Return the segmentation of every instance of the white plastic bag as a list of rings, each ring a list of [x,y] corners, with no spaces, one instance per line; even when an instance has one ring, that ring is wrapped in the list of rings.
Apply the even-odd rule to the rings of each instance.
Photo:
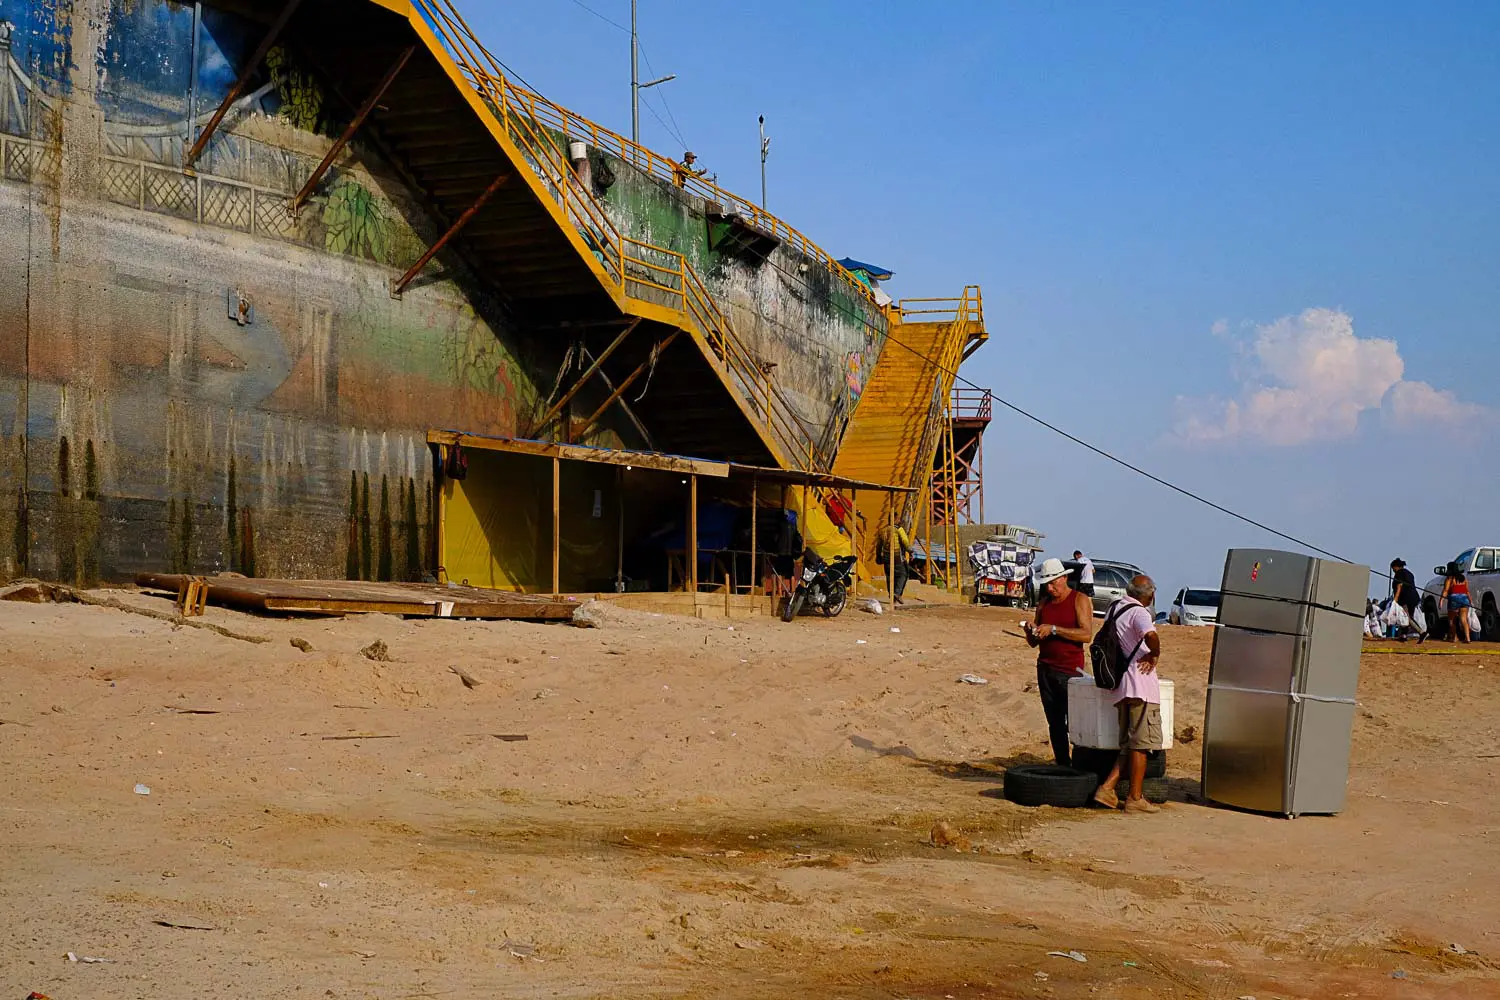
[[[1476,609],[1470,606],[1467,611],[1467,615],[1470,637],[1477,638],[1482,634],[1482,624],[1480,618]]]
[[[1382,618],[1383,624],[1403,629],[1409,627],[1411,621],[1402,607],[1393,601],[1389,606]]]
[[[1411,624],[1420,632],[1425,634],[1428,631],[1424,613],[1421,608],[1415,608],[1411,616]]]

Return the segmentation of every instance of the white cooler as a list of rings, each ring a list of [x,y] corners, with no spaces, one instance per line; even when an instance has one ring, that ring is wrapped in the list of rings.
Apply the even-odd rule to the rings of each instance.
[[[1097,687],[1092,676],[1086,676],[1071,678],[1068,687],[1068,729],[1070,742],[1076,746],[1105,749],[1117,749],[1119,745],[1119,730],[1117,709],[1114,704],[1114,692]],[[1172,681],[1163,679],[1159,681],[1161,697],[1160,710],[1163,734],[1163,749],[1169,749],[1173,746],[1174,723],[1174,685]]]

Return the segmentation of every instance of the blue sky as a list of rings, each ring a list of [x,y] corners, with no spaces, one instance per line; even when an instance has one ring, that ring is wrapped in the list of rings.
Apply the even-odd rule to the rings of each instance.
[[[1426,569],[1473,543],[1500,543],[1493,498],[1500,489],[1500,186],[1498,5],[1487,3],[1030,4],[983,2],[834,4],[816,0],[727,3],[642,0],[643,78],[677,72],[642,108],[642,141],[675,156],[685,139],[726,188],[758,193],[757,114],[768,118],[770,207],[829,250],[892,267],[894,295],[956,295],[967,282],[983,285],[991,341],[962,371],[1015,403],[1179,484],[1350,558],[1382,566],[1397,554]],[[1226,547],[1282,543],[1110,465],[1017,417],[999,415],[987,436],[987,516],[1043,529],[1054,548],[1134,561],[1156,576],[1162,591],[1218,582]],[[568,0],[505,4],[468,2],[462,7],[489,48],[546,95],[625,133],[629,131],[628,35]],[[585,0],[598,13],[628,25],[628,0]]]

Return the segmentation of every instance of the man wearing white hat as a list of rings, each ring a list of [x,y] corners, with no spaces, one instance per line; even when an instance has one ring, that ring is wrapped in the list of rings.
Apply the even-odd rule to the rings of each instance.
[[[1056,764],[1069,767],[1071,760],[1068,727],[1067,688],[1070,679],[1085,673],[1085,649],[1093,636],[1093,611],[1091,598],[1069,586],[1068,571],[1059,559],[1049,557],[1037,568],[1035,577],[1039,590],[1039,601],[1034,620],[1025,623],[1029,646],[1038,647],[1037,682]]]

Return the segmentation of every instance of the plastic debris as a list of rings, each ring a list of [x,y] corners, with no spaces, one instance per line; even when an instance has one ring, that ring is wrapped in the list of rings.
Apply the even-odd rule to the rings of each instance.
[[[1408,978],[1407,973],[1403,970],[1399,969],[1390,973],[1390,978],[1398,980],[1404,980]]]
[[[971,673],[964,673],[958,680],[962,683],[973,685],[987,685],[989,682],[987,678]]]
[[[867,641],[863,639],[858,639],[860,640],[856,640],[856,644],[867,644]]]
[[[66,953],[66,960],[72,963],[97,964],[106,964],[112,961],[103,957],[81,956],[71,951]]]
[[[1455,943],[1450,944],[1449,949],[1450,952],[1456,955],[1468,955],[1473,953],[1460,944],[1455,942]]]
[[[880,601],[876,599],[868,599],[860,603],[860,610],[879,616],[884,614],[884,608]]]
[[[1071,950],[1066,952],[1058,951],[1052,951],[1047,953],[1049,957],[1056,957],[1067,958],[1079,963],[1087,963],[1088,960],[1086,955],[1076,950]]]
[[[533,944],[507,939],[502,945],[513,957],[524,960],[529,958],[540,961],[535,955],[536,948]]]
[[[1034,972],[1034,978],[1040,981],[1046,981],[1050,979],[1050,977],[1046,972],[1040,971]]]
[[[134,793],[138,795],[147,796],[151,794],[151,790],[150,787],[142,783],[137,783],[134,787]]]
[[[1122,963],[1123,967],[1135,968],[1139,967],[1137,962],[1127,960]]]
[[[901,629],[898,627],[891,627],[889,632],[898,634],[901,633]]]

